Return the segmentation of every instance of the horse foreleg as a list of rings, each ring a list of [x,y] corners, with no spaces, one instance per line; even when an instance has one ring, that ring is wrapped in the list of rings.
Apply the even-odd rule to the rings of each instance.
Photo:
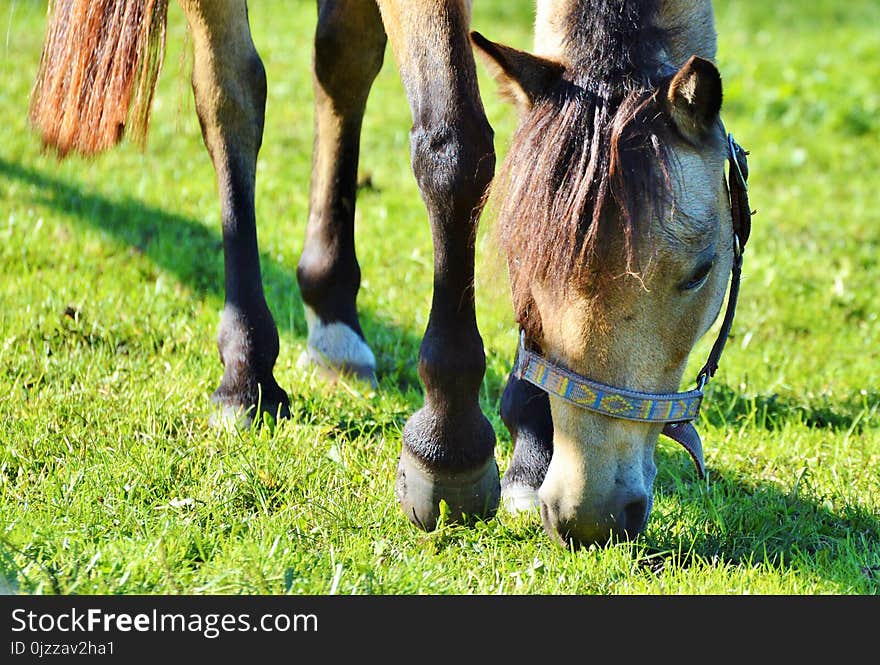
[[[412,165],[430,219],[434,249],[434,290],[429,320],[420,349],[419,372],[425,391],[424,406],[406,422],[396,484],[397,499],[408,518],[425,529],[435,528],[443,499],[448,506],[450,519],[492,515],[496,511],[500,493],[498,471],[494,456],[495,433],[480,409],[478,396],[485,369],[485,355],[476,320],[474,298],[474,256],[476,232],[483,196],[494,174],[493,132],[487,120],[480,99],[471,47],[468,39],[469,3],[462,0],[379,0],[379,6],[412,111],[411,149]]]
[[[288,414],[289,398],[275,381],[272,370],[279,351],[278,332],[264,297],[259,260],[254,205],[256,161],[262,138],[266,90],[266,80],[262,62],[252,42],[245,0],[219,0],[207,2],[180,0],[193,35],[194,48],[193,89],[204,141],[215,168],[221,204],[225,278],[225,304],[218,332],[218,346],[225,373],[212,398],[221,407],[223,415],[248,424],[255,418],[257,408],[274,416]]]
[[[361,125],[369,90],[382,65],[386,39],[378,9],[374,2],[362,0],[319,0],[314,47],[315,132],[309,216],[304,247],[297,269],[297,277],[305,307],[308,328],[307,361],[330,372],[348,372],[375,382],[375,357],[364,339],[356,308],[356,298],[360,283],[360,271],[355,252],[354,221]]]
[[[553,446],[553,427],[548,394],[528,382],[511,375],[503,393],[501,403],[501,416],[511,435],[514,445],[513,458],[502,480],[502,499],[505,507],[512,512],[526,511],[539,507],[537,492],[544,479],[552,456]]]

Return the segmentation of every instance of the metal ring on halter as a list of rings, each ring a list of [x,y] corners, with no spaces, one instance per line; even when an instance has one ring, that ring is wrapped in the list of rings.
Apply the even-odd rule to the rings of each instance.
[[[697,379],[697,390],[702,393],[709,380],[709,376],[708,372],[701,372]]]

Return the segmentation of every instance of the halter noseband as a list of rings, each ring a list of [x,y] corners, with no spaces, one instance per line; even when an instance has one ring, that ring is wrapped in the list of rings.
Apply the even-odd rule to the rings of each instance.
[[[692,422],[698,417],[705,387],[715,373],[733,322],[739,291],[744,248],[750,234],[751,216],[747,192],[748,167],[745,152],[735,141],[732,135],[728,134],[729,187],[734,241],[734,256],[727,307],[720,331],[707,360],[698,375],[696,389],[684,392],[668,393],[650,393],[634,391],[603,384],[549,361],[526,347],[525,332],[521,331],[519,347],[513,370],[515,376],[532,384],[544,391],[586,410],[614,418],[632,421],[664,424],[662,433],[682,445],[692,457],[701,479],[706,476],[701,439]]]

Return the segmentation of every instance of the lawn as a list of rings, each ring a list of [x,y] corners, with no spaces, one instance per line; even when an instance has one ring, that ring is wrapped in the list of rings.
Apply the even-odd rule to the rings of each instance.
[[[209,397],[222,374],[214,338],[223,300],[220,214],[213,171],[203,146],[190,94],[188,44],[182,12],[173,2],[169,14],[168,49],[146,152],[129,143],[92,161],[44,155],[26,120],[28,97],[41,52],[45,2],[0,0],[0,286],[0,590],[28,593],[563,594],[875,594],[880,592],[880,213],[875,199],[880,181],[880,5],[875,0],[798,2],[716,1],[726,126],[750,152],[750,193],[755,215],[734,331],[700,419],[709,477],[699,482],[686,453],[667,440],[658,445],[655,509],[645,534],[634,542],[573,552],[555,546],[544,534],[538,516],[500,514],[488,522],[421,533],[404,518],[394,500],[393,483],[404,421],[423,402],[415,361],[431,302],[431,235],[409,162],[409,112],[390,51],[369,102],[363,135],[357,237],[363,280],[359,301],[365,332],[378,358],[379,385],[374,391],[356,383],[331,386],[297,365],[307,332],[295,276],[307,215],[312,129],[310,47],[316,12],[312,0],[250,3],[253,36],[268,71],[269,99],[257,180],[257,214],[267,297],[282,334],[276,377],[292,398],[292,419],[246,433],[209,427]],[[511,459],[511,441],[497,411],[516,341],[505,277],[486,217],[478,243],[477,308],[488,361],[480,400],[498,436],[496,454],[502,473]],[[479,0],[472,25],[490,38],[522,48],[531,46],[531,2]],[[506,149],[516,119],[481,69],[481,88],[500,156]],[[715,337],[711,332],[696,348],[685,380],[694,376]]]

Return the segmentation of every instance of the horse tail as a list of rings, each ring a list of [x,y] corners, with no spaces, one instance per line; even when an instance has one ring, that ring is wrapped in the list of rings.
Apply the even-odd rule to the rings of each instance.
[[[126,133],[144,147],[152,100],[163,60],[168,0],[50,0],[48,25],[39,68],[31,97],[29,120],[42,136],[44,145],[54,148],[62,157],[72,150],[85,155],[92,155],[115,146]]]

